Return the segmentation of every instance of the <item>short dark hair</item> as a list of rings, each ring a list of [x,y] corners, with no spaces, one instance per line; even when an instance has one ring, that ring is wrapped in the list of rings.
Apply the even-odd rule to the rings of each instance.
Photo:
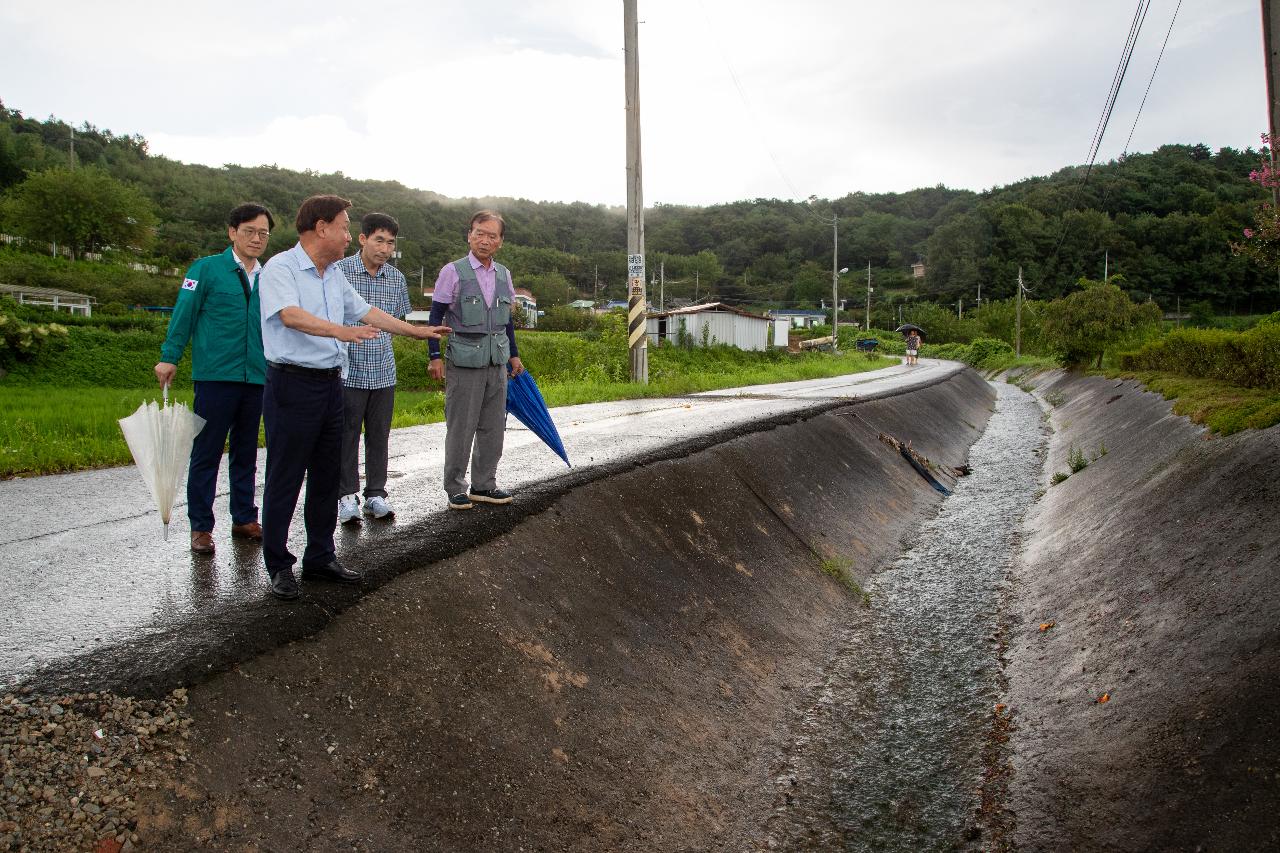
[[[468,233],[480,222],[491,221],[497,221],[500,226],[500,236],[505,236],[505,221],[500,213],[496,211],[486,209],[477,212],[472,216],[469,224]]]
[[[252,221],[264,215],[268,218],[268,228],[274,228],[274,220],[270,212],[264,206],[254,203],[244,203],[234,208],[228,216],[227,225],[234,229],[238,229],[243,223]]]
[[[331,222],[341,213],[352,205],[351,201],[335,195],[315,195],[306,199],[299,208],[295,223],[298,234],[313,230],[320,221]]]
[[[361,219],[361,234],[367,237],[372,235],[378,230],[386,230],[394,237],[398,235],[399,226],[397,220],[387,214],[378,212],[370,212]]]

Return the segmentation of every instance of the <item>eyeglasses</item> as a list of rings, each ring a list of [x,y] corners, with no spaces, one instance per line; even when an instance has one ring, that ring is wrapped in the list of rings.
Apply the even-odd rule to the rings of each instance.
[[[247,237],[251,239],[258,238],[265,240],[269,238],[271,232],[265,229],[247,228],[242,228],[238,230]]]

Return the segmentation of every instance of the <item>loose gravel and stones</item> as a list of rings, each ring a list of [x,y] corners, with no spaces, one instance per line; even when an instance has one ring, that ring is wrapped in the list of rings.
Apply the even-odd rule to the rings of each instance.
[[[185,712],[186,689],[179,689],[160,700],[141,700],[102,692],[43,697],[28,691],[6,694],[0,704],[0,849],[19,851],[93,851],[97,853],[128,853],[138,844],[136,800],[141,790],[154,789],[187,759],[186,743],[192,722]]]

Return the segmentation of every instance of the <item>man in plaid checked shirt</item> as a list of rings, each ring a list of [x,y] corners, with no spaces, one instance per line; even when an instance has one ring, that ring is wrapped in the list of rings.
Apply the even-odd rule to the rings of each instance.
[[[387,500],[388,445],[397,379],[391,336],[383,331],[377,338],[348,344],[348,369],[344,381],[344,425],[340,463],[339,522],[358,523],[360,517],[358,451],[362,426],[365,439],[365,463],[364,514],[385,519],[395,514]],[[338,262],[337,266],[357,292],[370,304],[402,320],[410,309],[406,280],[402,273],[388,263],[396,246],[398,222],[389,215],[375,212],[363,216],[359,238],[360,252]]]

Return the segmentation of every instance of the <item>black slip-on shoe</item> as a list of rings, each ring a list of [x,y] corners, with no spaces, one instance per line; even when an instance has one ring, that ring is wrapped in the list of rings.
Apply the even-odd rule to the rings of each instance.
[[[358,583],[365,577],[362,571],[346,568],[336,560],[325,565],[313,567],[304,566],[302,572],[303,580],[323,580],[351,584]]]
[[[494,504],[510,504],[513,500],[513,495],[499,488],[495,488],[490,490],[471,490],[467,496],[472,501]]]
[[[467,494],[458,493],[449,497],[448,505],[450,509],[457,510],[469,510],[473,508],[473,505]]]
[[[301,594],[291,569],[286,569],[270,575],[270,588],[273,595],[281,600],[290,601],[298,599]]]

